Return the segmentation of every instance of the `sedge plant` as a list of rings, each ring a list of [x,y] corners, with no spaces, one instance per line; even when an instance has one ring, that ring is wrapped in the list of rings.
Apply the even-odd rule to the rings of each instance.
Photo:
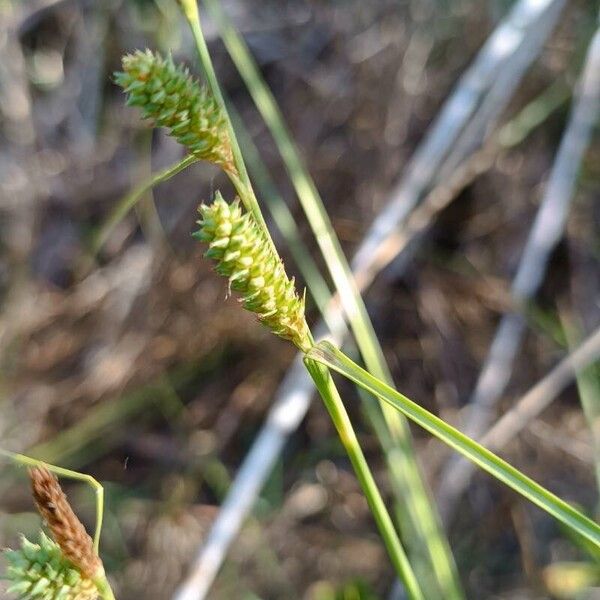
[[[238,197],[229,203],[218,192],[212,201],[201,206],[196,238],[207,245],[206,257],[215,261],[217,273],[227,278],[230,290],[237,293],[244,308],[256,314],[260,322],[278,336],[294,344],[305,356],[305,365],[330,415],[357,475],[392,562],[411,599],[425,597],[404,550],[328,368],[339,370],[337,362],[323,360],[322,346],[316,346],[304,313],[304,295],[297,292],[294,280],[288,277],[267,228],[247,173],[199,27],[195,2],[183,2],[182,6],[192,26],[209,86],[201,87],[185,69],[151,51],[137,52],[123,58],[123,72],[116,74],[116,80],[128,95],[128,103],[140,107],[142,114],[156,126],[164,126],[192,155],[221,167],[235,187]],[[417,422],[507,485],[519,492],[594,544],[598,544],[600,528],[592,521],[525,476],[434,416],[427,414],[425,419]],[[414,415],[389,399],[392,388],[372,375],[362,370],[363,378],[349,377],[357,384],[409,418]],[[335,349],[338,361],[349,361],[339,350]],[[363,382],[368,376],[371,386]]]
[[[368,417],[381,441],[398,505],[397,513],[407,545],[409,556],[417,574],[433,572],[434,578],[420,579],[425,596],[463,597],[451,552],[425,490],[416,477],[403,480],[412,471],[403,467],[415,460],[390,438],[390,428],[370,396],[358,387]],[[264,202],[277,227],[282,234],[297,267],[307,284],[308,291],[326,322],[329,315],[327,309],[331,295],[326,282],[300,236],[298,227],[289,209],[279,194],[273,181],[241,119],[229,102],[228,108],[250,172]],[[203,0],[215,20],[228,51],[243,77],[269,129],[280,134],[273,135],[290,170],[295,171],[289,157],[303,171],[288,133],[281,137],[282,115],[276,110],[269,109],[275,102],[251,57],[247,47],[218,2]],[[568,88],[560,81],[555,83],[523,109],[494,135],[495,142],[487,146],[470,163],[485,164],[494,153],[489,150],[497,146],[506,149],[519,143],[568,97]],[[114,227],[149,189],[173,176],[200,159],[189,153],[179,162],[155,174],[135,187],[118,203],[94,238],[92,246],[92,256],[96,253]],[[294,183],[299,195],[316,188],[298,184],[311,178],[305,171]],[[325,261],[331,269],[345,257],[337,257],[324,252]],[[460,168],[456,174],[463,187],[468,182]],[[321,200],[312,192],[306,199],[313,203]],[[468,180],[477,175],[480,170],[467,168],[470,174]],[[41,455],[48,457],[49,448],[45,446]],[[328,228],[316,223],[317,230]],[[451,184],[449,194],[457,193]],[[96,415],[89,418],[95,425]],[[418,469],[412,469],[413,475],[418,475]],[[66,432],[63,437],[70,437],[70,432]],[[406,508],[401,500],[406,497]]]
[[[373,380],[392,391],[391,378],[384,362],[380,347],[346,263],[319,194],[304,167],[275,101],[267,87],[242,38],[234,29],[218,0],[203,0],[215,21],[230,55],[245,83],[279,150],[341,298],[361,353]],[[413,420],[412,414],[391,403],[388,398],[356,379],[350,378],[367,392],[374,393],[383,403],[383,424],[378,433],[387,456],[388,468],[396,481],[401,481],[403,472],[411,475],[404,479],[407,511],[416,523],[417,536],[424,534],[422,540],[431,560],[432,573],[440,585],[444,598],[459,597],[463,594],[455,575],[454,563],[433,507],[430,503],[411,455],[410,437],[403,416]],[[598,543],[598,525],[591,520],[488,451],[480,445],[438,420],[443,426],[437,429],[434,415],[428,415],[426,420],[417,422],[483,469],[545,510],[567,526],[569,531],[577,532],[594,545]],[[204,71],[214,74],[202,35],[194,0],[180,0],[194,34]],[[516,136],[498,140],[502,146],[508,146],[521,140],[525,132],[521,129]],[[531,115],[529,110],[526,116],[528,121],[537,122],[544,114]],[[306,362],[308,367],[310,357],[319,358],[319,352],[313,347]],[[424,591],[429,581],[421,581]],[[407,456],[398,455],[397,448]],[[321,362],[333,369],[333,364]],[[451,435],[438,435],[451,431]]]
[[[232,182],[239,197],[227,203],[218,192],[212,202],[201,206],[197,238],[208,245],[206,256],[216,261],[216,271],[228,279],[230,290],[239,293],[244,308],[255,313],[260,321],[278,336],[291,342],[305,354],[315,344],[304,314],[304,296],[297,293],[293,279],[289,279],[266,226],[251,184],[221,96],[217,95],[213,86],[203,87],[191,77],[186,69],[175,65],[171,59],[149,51],[138,51],[123,58],[123,71],[116,75],[116,81],[128,95],[128,104],[140,107],[143,116],[157,126],[167,126],[171,135],[187,148],[190,154],[219,166]],[[314,362],[307,367],[324,401],[360,481],[393,564],[412,599],[424,597],[365,458],[344,406],[328,370]]]
[[[216,24],[223,41],[274,141],[311,229],[336,290],[361,356],[368,370],[392,386],[393,381],[381,347],[352,273],[317,188],[305,167],[275,99],[265,82],[241,35],[236,31],[219,0],[202,0]],[[450,600],[461,600],[464,596],[450,549],[444,534],[438,514],[418,466],[407,421],[383,403],[377,406],[377,401],[362,393],[366,412],[382,448],[395,500],[397,519],[412,562],[423,583],[422,588],[431,596],[442,596]],[[204,70],[213,72],[195,7],[195,0],[182,0],[182,5],[194,35]]]
[[[436,436],[505,484],[523,495],[596,547],[600,547],[600,526],[479,445],[356,365],[335,347],[315,343],[304,313],[304,295],[297,292],[293,277],[289,278],[270,236],[250,182],[210,61],[204,62],[210,87],[202,87],[181,67],[153,52],[145,51],[125,56],[122,70],[115,78],[128,95],[129,104],[140,107],[142,114],[156,126],[164,126],[189,152],[190,160],[205,160],[217,165],[229,176],[239,197],[227,203],[218,191],[211,203],[201,205],[196,237],[207,246],[206,257],[215,261],[217,273],[227,278],[230,290],[238,294],[244,308],[256,314],[260,322],[281,338],[294,344],[305,356],[305,365],[331,417],[361,485],[393,565],[411,599],[425,598],[396,531],[329,370],[336,370]],[[37,544],[24,539],[20,549],[7,552],[9,591],[22,599],[67,600],[113,599],[114,595],[107,580],[98,552],[102,515],[102,487],[90,477],[74,472],[41,464],[36,460],[2,451],[2,455],[29,466],[34,500],[51,533],[51,537],[41,533]],[[53,473],[86,481],[95,487],[97,495],[97,524],[94,539],[89,536],[74,512]],[[197,36],[201,57],[207,51],[201,36]]]
[[[200,205],[197,238],[207,246],[206,257],[214,261],[216,272],[228,280],[229,289],[237,294],[244,308],[256,314],[259,321],[279,337],[295,345],[305,356],[305,365],[329,413],[363,490],[392,563],[410,598],[418,600],[425,597],[386,507],[329,370],[338,371],[389,406],[384,412],[388,426],[397,422],[393,416],[397,410],[423,427],[505,484],[523,495],[596,547],[600,547],[600,526],[479,445],[394,390],[385,382],[390,378],[378,368],[375,376],[360,368],[336,348],[322,343],[316,346],[305,316],[305,300],[287,274],[267,228],[245,167],[241,152],[223,100],[201,31],[195,1],[182,0],[181,5],[191,25],[209,86],[202,86],[182,67],[172,61],[148,50],[127,55],[123,60],[123,71],[116,75],[116,81],[128,95],[128,103],[141,109],[142,115],[154,125],[168,128],[171,135],[189,151],[189,157],[160,177],[165,179],[197,159],[207,161],[221,168],[235,186],[238,197],[228,203],[218,191],[211,202]],[[99,538],[102,518],[102,488],[91,478],[68,470],[48,466],[23,456],[1,452],[21,464],[29,465],[34,500],[52,535],[41,533],[37,544],[24,539],[20,549],[7,552],[9,591],[22,599],[59,600],[114,599],[98,553]],[[74,513],[54,473],[83,479],[94,485],[97,493],[97,526],[93,540]],[[348,277],[335,283],[347,285]],[[338,248],[333,244],[333,254],[338,255]]]

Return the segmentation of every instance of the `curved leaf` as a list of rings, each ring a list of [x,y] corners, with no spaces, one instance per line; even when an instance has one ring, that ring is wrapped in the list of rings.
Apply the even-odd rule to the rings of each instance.
[[[322,341],[310,350],[307,357],[327,366],[383,400],[496,478],[553,516],[569,528],[578,533],[600,548],[600,526],[567,503],[528,477],[499,457],[425,409],[376,378],[356,364],[329,342]]]

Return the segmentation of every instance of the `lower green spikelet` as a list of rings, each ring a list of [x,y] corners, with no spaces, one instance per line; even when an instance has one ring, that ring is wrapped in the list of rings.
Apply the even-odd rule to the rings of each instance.
[[[244,308],[257,314],[259,320],[278,336],[291,341],[305,353],[311,346],[311,338],[304,314],[304,297],[300,298],[296,293],[294,280],[287,277],[282,261],[275,253],[262,231],[249,213],[243,213],[238,200],[229,205],[218,191],[212,204],[201,206],[199,210],[201,218],[198,222],[200,229],[194,236],[210,246],[205,256],[216,261],[216,271],[229,279],[231,289],[241,294]]]
[[[99,595],[97,587],[93,581],[85,576],[69,561],[64,557],[58,545],[41,532],[38,544],[32,543],[23,536],[20,550],[6,550],[4,554],[8,564],[5,577],[11,582],[7,592],[22,600],[95,600]]]

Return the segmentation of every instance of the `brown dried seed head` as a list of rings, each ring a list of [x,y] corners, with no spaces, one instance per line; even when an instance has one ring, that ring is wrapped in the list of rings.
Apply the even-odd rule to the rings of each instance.
[[[32,486],[32,493],[38,509],[42,517],[47,524],[54,539],[60,548],[64,556],[69,560],[80,570],[82,574],[90,578],[97,576],[102,570],[102,562],[93,549],[93,543],[91,538],[87,533],[83,525],[75,514],[70,505],[65,494],[62,490],[57,479],[46,467],[36,467],[29,470]]]

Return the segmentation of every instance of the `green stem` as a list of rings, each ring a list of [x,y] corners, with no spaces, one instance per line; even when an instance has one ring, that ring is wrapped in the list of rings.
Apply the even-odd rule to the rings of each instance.
[[[343,445],[349,457],[367,500],[393,564],[409,595],[412,600],[420,600],[424,598],[416,578],[405,553],[391,519],[363,453],[346,410],[342,402],[329,371],[311,359],[305,359],[305,365],[314,382],[329,413]]]
[[[210,54],[203,34],[196,0],[179,0],[184,15],[191,29],[196,45],[202,68],[212,93],[219,104],[226,118],[234,162],[237,173],[227,173],[247,210],[252,213],[257,223],[262,227],[269,242],[275,251],[275,247],[268,229],[252,187],[241,151],[216,75]]]
[[[131,190],[115,207],[92,240],[89,259],[93,259],[106,241],[114,228],[123,218],[146,192],[158,184],[174,176],[198,160],[195,156],[187,156],[177,163],[157,173],[152,177],[143,181]]]

